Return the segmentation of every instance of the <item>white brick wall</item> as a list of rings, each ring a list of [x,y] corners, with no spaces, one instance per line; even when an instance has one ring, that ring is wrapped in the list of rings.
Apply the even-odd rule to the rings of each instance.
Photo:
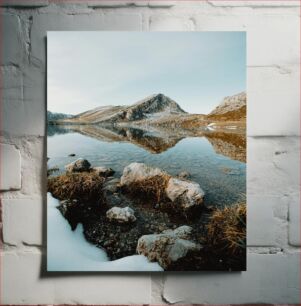
[[[2,83],[0,156],[1,160],[1,189],[4,250],[1,255],[1,304],[70,304],[208,303],[299,303],[300,257],[300,97],[300,12],[299,1],[119,1],[76,0],[68,2],[47,0],[1,0],[2,11],[1,19],[4,29],[4,41],[2,45],[2,60],[0,70]],[[248,166],[248,272],[238,273],[109,274],[46,275],[43,271],[45,248],[45,180],[45,117],[46,103],[45,54],[46,32],[51,30],[192,31],[247,31],[248,52]]]
[[[299,264],[300,258],[299,254],[276,254],[272,255],[266,254],[248,254],[248,271],[240,273],[186,273],[181,276],[177,274],[168,275],[165,280],[163,293],[166,300],[171,303],[197,303],[224,304],[231,303],[235,304],[244,303],[296,303],[300,299],[299,286],[299,272],[296,268]]]
[[[1,190],[17,190],[21,188],[21,159],[20,152],[15,146],[8,144],[0,143],[1,156],[0,154],[1,167],[0,171],[1,177],[0,186]]]

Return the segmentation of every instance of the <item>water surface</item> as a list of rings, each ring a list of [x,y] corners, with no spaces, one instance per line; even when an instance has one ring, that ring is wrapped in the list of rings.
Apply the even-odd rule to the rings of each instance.
[[[85,126],[81,127],[50,128],[48,136],[48,168],[57,167],[61,170],[57,173],[64,172],[64,166],[80,157],[88,160],[94,166],[105,166],[113,168],[116,172],[115,176],[120,177],[125,166],[133,162],[139,162],[163,169],[172,175],[176,175],[183,171],[188,171],[191,175],[190,179],[199,183],[206,194],[205,203],[210,205],[221,206],[232,204],[243,199],[246,192],[246,175],[245,152],[245,136],[230,132],[224,133],[220,132],[202,133],[188,133],[171,130],[158,131],[153,129],[145,130],[134,128],[109,128]],[[76,153],[75,157],[67,156]]]

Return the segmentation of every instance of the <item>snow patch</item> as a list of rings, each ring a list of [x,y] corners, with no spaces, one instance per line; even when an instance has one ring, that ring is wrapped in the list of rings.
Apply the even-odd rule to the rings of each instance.
[[[75,231],[72,231],[69,224],[56,207],[59,205],[59,201],[52,197],[51,193],[47,193],[47,270],[50,271],[163,271],[162,267],[156,262],[149,262],[145,256],[141,255],[134,255],[125,257],[114,261],[110,261],[105,251],[89,243],[84,237],[82,224],[78,225]]]

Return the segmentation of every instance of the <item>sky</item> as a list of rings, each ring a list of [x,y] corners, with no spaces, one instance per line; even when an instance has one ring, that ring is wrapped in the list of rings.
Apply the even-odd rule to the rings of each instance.
[[[176,101],[184,110],[190,113],[206,114],[212,111],[222,100],[226,96],[233,95],[246,90],[246,32],[99,32],[62,32],[47,32],[47,76],[48,110],[69,114],[77,114],[99,106],[112,105],[130,105],[153,94],[161,93]]]

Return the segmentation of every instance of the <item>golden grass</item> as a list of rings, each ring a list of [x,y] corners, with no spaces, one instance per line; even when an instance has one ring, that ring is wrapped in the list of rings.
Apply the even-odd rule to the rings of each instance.
[[[226,121],[245,120],[246,116],[247,109],[246,105],[237,110],[227,112],[223,114],[216,114],[208,115],[207,118],[211,120]]]
[[[143,180],[134,182],[127,186],[127,191],[137,196],[142,197],[140,198],[145,197],[149,199],[153,199],[158,203],[162,201],[166,200],[165,190],[167,186],[170,176],[168,175],[159,175]]]
[[[75,173],[65,174],[55,177],[48,178],[48,183],[47,188],[49,193],[50,191],[54,197],[61,200],[68,199],[77,199],[94,200],[98,200],[102,193],[102,186],[105,180],[105,179],[94,173],[90,172],[84,173]]]
[[[239,255],[245,250],[246,246],[246,203],[240,203],[229,207],[226,207],[222,209],[218,209],[213,213],[207,226],[207,235],[206,239],[209,246],[214,248],[218,252],[223,252],[226,254],[235,255]]]

